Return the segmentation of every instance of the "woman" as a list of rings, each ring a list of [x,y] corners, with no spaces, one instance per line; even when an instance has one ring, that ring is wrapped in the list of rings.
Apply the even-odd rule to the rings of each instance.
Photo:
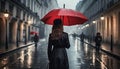
[[[69,66],[67,53],[65,48],[69,48],[70,46],[68,35],[67,33],[63,32],[63,25],[61,19],[55,19],[54,22],[52,29],[52,33],[49,35],[48,50],[48,58],[50,62],[49,69],[69,69]]]

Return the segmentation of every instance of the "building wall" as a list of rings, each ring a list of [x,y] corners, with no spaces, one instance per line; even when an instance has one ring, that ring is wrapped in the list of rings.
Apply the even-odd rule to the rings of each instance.
[[[119,8],[120,8],[120,1],[119,0],[104,0],[104,1],[101,1],[101,0],[96,0],[96,1],[93,1],[93,3],[92,3],[93,5],[90,6],[90,4],[88,6],[86,2],[88,1],[84,2],[82,4],[87,5],[87,6],[77,6],[77,8],[76,9],[78,9],[79,11],[81,11],[81,9],[84,15],[86,15],[88,17],[89,20],[88,20],[89,21],[82,25],[83,28],[86,24],[89,24],[89,27],[86,27],[84,28],[84,31],[82,31],[88,33],[89,37],[93,37],[91,36],[91,32],[94,30],[95,31],[94,33],[95,34],[96,32],[100,32],[102,34],[104,41],[109,42],[110,43],[111,42],[111,38],[113,38],[113,42],[114,42],[114,44],[120,44],[119,42],[120,42],[120,32],[119,31],[120,29],[119,29],[120,25],[119,22],[120,22],[120,15],[119,15],[120,11]],[[101,17],[104,17],[104,19],[103,20],[101,20]],[[88,29],[92,31],[87,31]],[[95,23],[92,22],[95,21]],[[89,9],[88,7],[90,7]],[[82,10],[84,8],[84,10]],[[95,24],[94,26],[93,24]],[[92,27],[94,27],[94,29]],[[94,29],[96,29],[96,31]],[[81,7],[79,8],[79,7]],[[82,29],[83,30],[83,29]],[[87,31],[87,32],[86,31]],[[89,32],[89,33],[88,32]]]
[[[1,27],[0,30],[0,35],[1,39],[0,40],[0,44],[5,44],[6,40],[6,36],[5,38],[6,32],[5,33],[6,28],[5,25],[6,27],[5,17],[2,15],[5,13],[2,13],[6,10],[8,11],[10,15],[9,16],[7,19],[8,26],[7,30],[8,28],[8,32],[7,32],[9,43],[16,43],[17,41],[21,42],[25,42],[26,39],[27,42],[30,41],[31,36],[30,33],[31,31],[35,31],[39,33],[37,34],[42,37],[44,37],[44,33],[45,29],[44,30],[44,25],[40,20],[44,15],[46,13],[50,10],[58,6],[56,1],[50,0],[0,0],[0,22],[2,23],[1,26],[2,28]],[[29,21],[31,21],[31,24],[29,24]],[[3,27],[4,30],[1,30]],[[49,7],[50,6],[52,7]]]

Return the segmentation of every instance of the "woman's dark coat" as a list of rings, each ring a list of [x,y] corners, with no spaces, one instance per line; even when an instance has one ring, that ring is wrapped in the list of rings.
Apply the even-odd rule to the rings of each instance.
[[[69,69],[69,66],[67,53],[65,48],[69,48],[70,46],[68,35],[67,33],[63,32],[62,37],[58,39],[55,39],[53,40],[50,33],[49,37],[48,48],[48,58],[50,62],[49,67],[49,69]]]

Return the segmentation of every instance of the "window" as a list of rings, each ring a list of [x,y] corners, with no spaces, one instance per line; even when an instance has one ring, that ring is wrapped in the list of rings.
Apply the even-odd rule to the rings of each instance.
[[[17,8],[17,13],[16,17],[19,18],[20,18],[21,13],[21,9],[19,8]]]
[[[13,4],[9,4],[9,11],[12,15],[13,13],[14,5]]]
[[[0,8],[1,13],[2,12],[5,11],[5,1],[1,1]]]

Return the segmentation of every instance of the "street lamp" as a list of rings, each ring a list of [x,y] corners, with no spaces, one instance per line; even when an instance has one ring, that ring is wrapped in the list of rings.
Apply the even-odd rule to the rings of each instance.
[[[7,10],[4,12],[5,21],[6,25],[6,38],[5,49],[8,49],[8,42],[7,29],[7,19],[9,16],[9,14]]]
[[[105,18],[103,15],[100,17],[102,25],[101,28],[102,28],[101,31],[103,35],[103,40],[104,38],[104,30],[105,26],[103,25]]]
[[[19,47],[19,38],[18,40],[19,34],[19,25],[18,23],[17,30],[17,39],[16,46]]]

